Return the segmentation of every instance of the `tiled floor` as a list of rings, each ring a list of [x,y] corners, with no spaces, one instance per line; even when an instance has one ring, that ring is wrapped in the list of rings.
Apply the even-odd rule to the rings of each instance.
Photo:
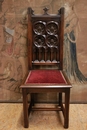
[[[5,104],[1,103],[0,106],[0,130],[64,130],[63,125],[63,120],[62,113],[60,112],[58,113],[54,111],[53,112],[41,111],[43,112],[37,111],[33,112],[30,116],[29,120],[30,120],[29,128],[27,128],[27,129],[23,127],[23,109],[22,104]],[[69,125],[70,123],[68,130],[87,130],[87,104],[71,104],[70,107],[70,121]]]

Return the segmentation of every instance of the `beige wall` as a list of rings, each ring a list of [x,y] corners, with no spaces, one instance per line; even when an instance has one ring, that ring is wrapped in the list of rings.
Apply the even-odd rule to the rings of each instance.
[[[35,11],[35,13],[43,13],[43,8],[46,7],[50,8],[49,13],[57,13],[57,10],[68,1],[71,5],[72,4],[72,0],[40,0],[38,3],[38,0],[4,0],[2,4],[2,10],[0,13],[0,101],[20,101],[22,97],[21,96],[21,91],[19,88],[21,82],[25,75],[27,71],[27,45],[26,40],[27,40],[26,36],[27,32],[27,26],[26,24],[24,25],[19,22],[24,19],[23,18],[25,15],[27,7],[32,6]],[[74,4],[76,17],[78,18],[78,36],[76,36],[77,40],[76,42],[77,50],[77,59],[79,67],[82,73],[87,77],[87,51],[87,41],[86,43],[87,35],[87,14],[86,16],[87,8],[87,0],[77,0]],[[71,101],[74,102],[87,102],[87,84],[86,82],[82,83],[73,81],[75,82],[72,82],[73,87],[71,91]],[[52,101],[55,101],[58,97],[54,94],[46,94],[40,95],[36,95],[36,100],[40,99],[39,101],[43,100],[44,101],[48,101],[52,99]]]

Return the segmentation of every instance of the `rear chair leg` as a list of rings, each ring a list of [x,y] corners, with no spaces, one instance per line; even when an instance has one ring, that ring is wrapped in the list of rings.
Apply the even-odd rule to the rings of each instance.
[[[32,92],[31,97],[31,101],[33,107],[34,105],[34,94]]]
[[[59,93],[59,106],[61,106],[62,102],[62,93]]]
[[[28,110],[28,115],[30,115],[30,113],[32,110],[32,106],[34,106],[34,94],[30,94],[30,98],[31,96],[30,100],[30,104]]]

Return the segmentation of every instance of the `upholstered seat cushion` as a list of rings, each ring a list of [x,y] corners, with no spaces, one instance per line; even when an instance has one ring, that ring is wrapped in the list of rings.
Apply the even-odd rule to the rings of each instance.
[[[26,81],[26,85],[28,83],[53,83],[62,84],[66,84],[66,81],[61,71],[57,70],[33,70],[31,71],[30,71]]]

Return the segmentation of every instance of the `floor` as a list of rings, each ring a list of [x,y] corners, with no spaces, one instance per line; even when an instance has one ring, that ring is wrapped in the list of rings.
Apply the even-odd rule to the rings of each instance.
[[[29,128],[27,128],[27,129],[23,127],[23,109],[22,104],[14,104],[16,103],[12,104],[13,103],[9,104],[1,103],[0,106],[0,130],[64,130],[63,125],[63,117],[61,112],[58,113],[54,111],[49,112],[45,111],[36,111],[32,113],[31,114],[29,118],[30,123],[29,124]],[[70,123],[68,130],[87,130],[87,104],[70,104],[70,121],[69,125]]]

